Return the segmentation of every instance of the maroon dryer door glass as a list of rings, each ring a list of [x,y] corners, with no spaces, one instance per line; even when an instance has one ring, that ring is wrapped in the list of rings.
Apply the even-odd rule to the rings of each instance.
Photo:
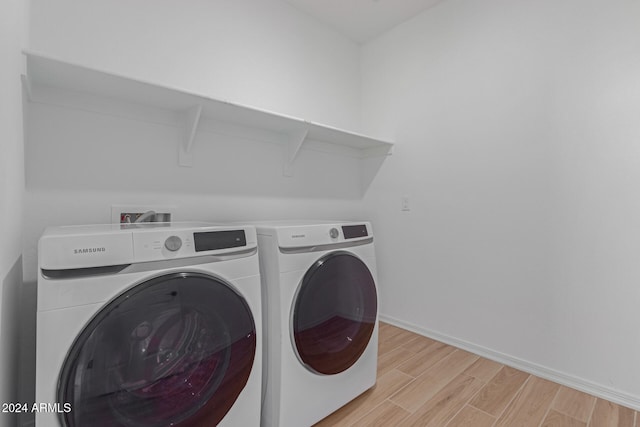
[[[58,392],[59,402],[72,404],[72,412],[60,414],[61,425],[71,427],[121,427],[209,427],[218,424],[231,408],[247,382],[253,363],[256,347],[255,323],[246,301],[229,285],[214,277],[199,273],[173,273],[149,280],[120,295],[102,309],[88,324],[77,338],[67,356],[59,379]]]
[[[366,349],[374,329],[377,315],[377,296],[375,283],[371,273],[363,261],[348,252],[339,251],[328,254],[314,263],[304,276],[294,303],[293,320],[293,335],[298,356],[304,365],[313,372],[330,375],[345,371],[355,363]]]

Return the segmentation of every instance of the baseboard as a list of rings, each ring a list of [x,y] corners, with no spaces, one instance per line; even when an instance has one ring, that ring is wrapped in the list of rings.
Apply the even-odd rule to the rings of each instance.
[[[379,320],[394,325],[421,335],[456,347],[525,372],[607,400],[635,410],[640,412],[640,397],[632,395],[577,377],[561,372],[521,359],[472,343],[400,320],[380,313]]]

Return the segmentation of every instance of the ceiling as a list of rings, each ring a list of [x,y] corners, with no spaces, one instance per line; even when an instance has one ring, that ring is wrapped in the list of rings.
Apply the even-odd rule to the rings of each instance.
[[[324,22],[358,43],[363,43],[368,41],[416,15],[422,11],[443,0],[285,0],[292,5]]]

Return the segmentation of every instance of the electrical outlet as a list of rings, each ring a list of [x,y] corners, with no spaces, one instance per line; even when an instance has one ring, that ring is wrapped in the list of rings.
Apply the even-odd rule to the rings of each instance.
[[[401,211],[402,211],[406,212],[411,211],[410,203],[410,199],[409,196],[402,196],[401,201]]]
[[[133,223],[146,213],[151,211],[155,212],[152,222],[171,222],[173,218],[172,212],[176,210],[176,206],[160,205],[112,205],[111,210],[111,220],[112,224],[118,224]]]

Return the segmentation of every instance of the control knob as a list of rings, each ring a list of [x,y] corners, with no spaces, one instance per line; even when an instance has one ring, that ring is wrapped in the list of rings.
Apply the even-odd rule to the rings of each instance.
[[[174,252],[180,249],[182,245],[182,240],[177,236],[171,236],[166,239],[164,244],[167,250]]]
[[[331,228],[329,232],[330,237],[335,239],[339,237],[339,232],[337,228]]]

